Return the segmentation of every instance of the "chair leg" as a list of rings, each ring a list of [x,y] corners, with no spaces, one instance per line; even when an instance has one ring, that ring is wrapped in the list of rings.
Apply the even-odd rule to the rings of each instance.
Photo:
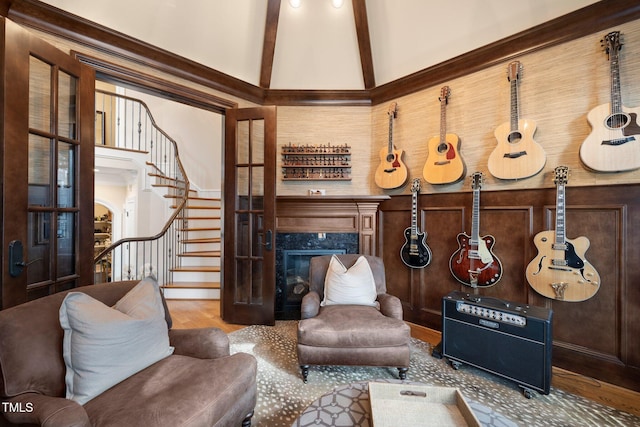
[[[241,426],[244,427],[250,427],[251,425],[251,420],[254,414],[254,411],[251,411],[243,420]]]
[[[398,368],[399,378],[401,380],[405,380],[407,375],[408,368]]]
[[[305,383],[307,383],[307,381],[309,370],[309,365],[300,365],[303,381]]]

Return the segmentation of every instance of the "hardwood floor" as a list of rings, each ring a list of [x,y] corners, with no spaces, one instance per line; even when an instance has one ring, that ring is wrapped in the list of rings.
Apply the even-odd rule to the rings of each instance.
[[[567,391],[615,408],[640,416],[640,393],[632,391],[575,373],[554,367],[552,381],[553,387]],[[220,306],[219,301],[203,300],[166,300],[173,320],[173,327],[177,329],[190,328],[217,327],[228,333],[242,329],[244,325],[229,324],[220,319]],[[412,337],[419,339],[434,345],[440,342],[441,333],[415,324],[410,324]]]

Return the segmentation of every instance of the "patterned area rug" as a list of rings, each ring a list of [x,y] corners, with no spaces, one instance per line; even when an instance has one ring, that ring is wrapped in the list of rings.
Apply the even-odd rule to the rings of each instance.
[[[436,386],[457,387],[469,401],[473,402],[472,408],[488,408],[507,419],[507,425],[530,426],[580,426],[640,426],[640,417],[608,407],[552,387],[550,395],[535,394],[532,399],[525,398],[521,390],[515,383],[466,365],[457,370],[452,369],[446,361],[432,357],[430,345],[417,339],[411,339],[411,360],[407,380]],[[258,361],[258,399],[252,425],[263,427],[291,427],[307,407],[332,390],[354,382],[397,379],[397,370],[392,368],[354,367],[311,367],[307,385],[302,382],[296,355],[296,335],[297,321],[278,321],[275,326],[251,326],[230,334],[231,353],[244,352],[254,355]],[[482,425],[496,425],[489,422]]]

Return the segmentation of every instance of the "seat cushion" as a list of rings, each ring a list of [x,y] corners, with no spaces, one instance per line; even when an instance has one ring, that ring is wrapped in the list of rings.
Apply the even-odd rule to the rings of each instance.
[[[161,360],[111,388],[84,405],[93,426],[190,426],[240,425],[240,421],[254,408],[256,400],[256,381],[257,363],[253,356],[243,353],[236,354],[216,359],[199,359],[178,355],[173,355]]]
[[[410,328],[403,320],[387,317],[374,307],[355,305],[334,305],[321,307],[318,316],[300,321],[298,327],[298,343],[310,346],[342,348],[358,348],[396,346],[408,344],[410,339]]]

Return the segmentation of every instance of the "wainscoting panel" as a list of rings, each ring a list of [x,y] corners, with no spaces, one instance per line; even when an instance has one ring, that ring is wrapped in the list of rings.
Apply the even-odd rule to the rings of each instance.
[[[433,252],[431,264],[421,269],[408,268],[400,259],[400,250],[405,241],[403,230],[411,224],[411,196],[394,196],[380,205],[379,222],[379,255],[383,257],[387,271],[388,291],[402,299],[406,321],[441,330],[441,297],[453,290],[457,290],[527,304],[547,307],[553,309],[554,365],[631,389],[640,391],[640,300],[640,185],[566,187],[566,235],[569,240],[585,235],[591,243],[585,258],[594,265],[601,278],[600,288],[592,298],[582,302],[567,302],[549,299],[536,292],[527,282],[525,272],[527,265],[538,253],[532,239],[539,231],[555,229],[555,189],[483,191],[480,197],[480,235],[492,234],[495,238],[494,254],[502,261],[502,279],[494,286],[474,289],[459,283],[450,272],[449,259],[458,248],[456,237],[459,232],[471,233],[472,197],[471,192],[424,194],[419,197],[418,228],[427,233],[427,243]]]

